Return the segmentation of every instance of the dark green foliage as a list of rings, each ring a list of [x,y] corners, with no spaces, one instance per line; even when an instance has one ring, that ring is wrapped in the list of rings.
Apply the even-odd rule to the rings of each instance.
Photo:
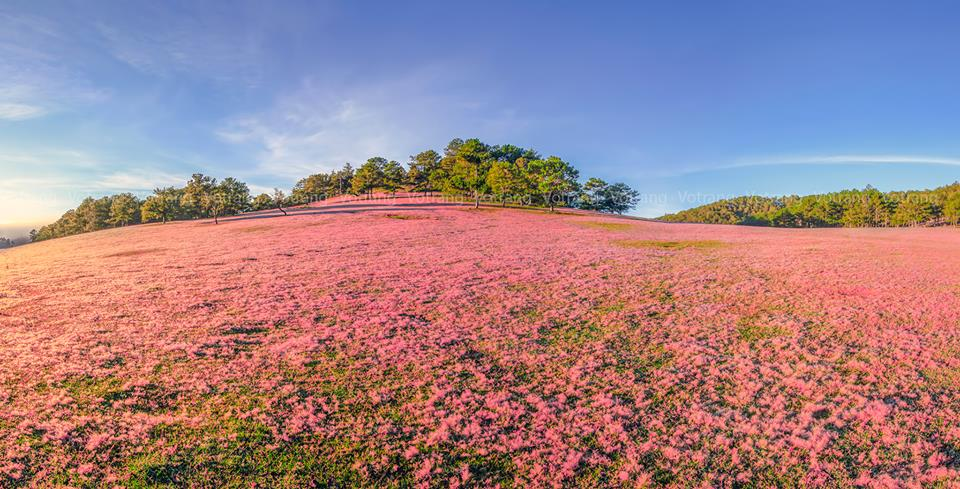
[[[89,197],[83,200],[77,208],[69,210],[56,222],[31,232],[31,241],[38,241],[144,222],[166,222],[172,220],[233,215],[250,210],[250,194],[246,184],[230,177],[219,182],[214,178],[197,173],[193,175],[183,188],[172,187],[156,188],[153,193],[142,200],[131,193],[125,193],[97,198]]]
[[[352,179],[351,185],[353,194],[358,195],[366,194],[368,197],[372,197],[373,190],[384,187],[384,169],[388,163],[386,159],[381,157],[374,157],[369,159],[357,170]]]
[[[746,196],[719,201],[677,213],[664,216],[660,219],[671,222],[695,222],[715,224],[756,224],[761,225],[766,224],[768,220],[757,217],[771,214],[784,207],[783,200],[756,196]]]
[[[200,217],[205,214],[205,207],[204,198],[212,191],[216,184],[216,180],[214,178],[198,173],[192,175],[191,179],[184,188],[180,204],[185,211],[193,218]]]
[[[128,224],[140,222],[141,216],[140,208],[141,204],[140,200],[132,194],[128,193],[123,193],[113,197],[110,208],[108,222],[116,226],[124,226]]]
[[[435,150],[427,150],[410,157],[409,169],[407,172],[407,180],[413,192],[426,192],[436,190],[433,186],[430,177],[439,169],[441,157]]]
[[[382,167],[382,180],[381,184],[383,189],[391,192],[395,192],[403,187],[407,179],[407,173],[401,164],[396,161],[390,161]]]
[[[274,200],[269,194],[263,193],[253,199],[250,206],[252,211],[257,211],[266,210],[274,208]]]
[[[136,197],[128,193],[97,198],[89,197],[83,200],[79,206],[64,213],[62,217],[53,223],[31,232],[31,241],[40,241],[48,239],[104,229],[111,227],[140,222],[140,202]]]
[[[721,224],[739,224],[782,227],[870,227],[960,224],[960,184],[953,184],[931,190],[901,192],[882,192],[869,186],[861,190],[852,190],[800,197],[790,196],[772,198],[768,197],[750,196],[723,200],[665,216],[660,219],[671,222],[691,222]]]
[[[481,196],[489,190],[487,186],[487,174],[495,160],[490,147],[478,139],[469,139],[458,145],[455,152],[445,157],[441,164],[450,169],[443,190],[473,195],[476,207],[479,207]],[[455,143],[451,141],[451,146]]]
[[[623,183],[610,184],[598,178],[591,178],[583,185],[579,200],[578,207],[582,209],[622,214],[635,206],[639,199],[639,193]]]
[[[156,221],[158,220],[164,223],[169,220],[185,217],[186,213],[181,205],[183,190],[175,187],[166,187],[154,189],[154,194],[145,199],[141,208],[141,215],[144,222]]]
[[[328,198],[350,193],[354,171],[351,165],[347,163],[339,170],[311,175],[298,181],[293,189],[289,201],[294,204],[305,204],[324,200]]]
[[[531,179],[547,205],[552,211],[556,205],[568,205],[571,196],[580,188],[577,182],[580,173],[571,165],[554,155],[546,159],[540,159],[531,161],[528,166]]]
[[[247,184],[229,177],[221,181],[198,172],[183,187],[158,188],[142,200],[130,193],[84,200],[78,207],[67,212],[56,222],[31,233],[31,240],[37,241],[129,224],[213,217],[216,223],[219,217],[250,211],[276,209],[285,214],[284,206],[305,204],[347,194],[372,196],[374,191],[396,192],[402,190],[421,192],[441,191],[458,197],[469,196],[478,208],[482,199],[493,197],[503,205],[509,203],[543,207],[572,206],[604,212],[623,213],[636,206],[639,194],[622,183],[609,184],[592,178],[580,193],[579,172],[573,165],[556,156],[544,158],[535,150],[512,145],[489,145],[475,138],[465,140],[457,138],[450,141],[442,155],[431,149],[410,157],[409,169],[395,161],[380,157],[371,158],[355,171],[348,162],[340,170],[310,175],[298,181],[289,196],[277,189],[271,194],[261,194],[252,200]],[[960,221],[960,200],[955,214]]]

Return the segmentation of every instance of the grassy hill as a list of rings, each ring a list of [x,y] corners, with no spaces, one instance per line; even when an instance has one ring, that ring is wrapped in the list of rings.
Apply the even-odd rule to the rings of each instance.
[[[796,230],[664,224],[595,215],[465,206],[422,198],[393,201],[341,202],[220,219],[133,226],[66,237],[0,252],[0,485],[259,487],[352,486],[564,486],[863,484],[957,481],[960,405],[960,293],[960,233],[953,229]]]

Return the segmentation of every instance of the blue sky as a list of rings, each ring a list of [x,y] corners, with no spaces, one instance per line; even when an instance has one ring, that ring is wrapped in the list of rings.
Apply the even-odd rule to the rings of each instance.
[[[290,186],[300,177],[377,155],[400,160],[424,148],[440,149],[453,137],[478,137],[486,141],[530,146],[573,162],[584,175],[624,181],[646,194],[636,214],[651,216],[731,195],[810,193],[872,184],[881,189],[933,187],[960,179],[960,65],[957,61],[960,9],[949,2],[463,2],[57,2],[7,1],[0,5],[0,234],[49,222],[90,194],[151,190],[154,186],[182,183],[193,171],[242,178],[255,190]]]

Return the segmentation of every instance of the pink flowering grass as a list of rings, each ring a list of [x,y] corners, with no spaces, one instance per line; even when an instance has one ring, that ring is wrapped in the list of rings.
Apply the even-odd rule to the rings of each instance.
[[[795,230],[651,223],[580,214],[485,208],[481,212],[449,204],[402,198],[396,201],[345,202],[230,219],[136,226],[64,238],[0,252],[0,486],[32,485],[105,486],[504,486],[916,486],[960,482],[960,232],[953,229]]]

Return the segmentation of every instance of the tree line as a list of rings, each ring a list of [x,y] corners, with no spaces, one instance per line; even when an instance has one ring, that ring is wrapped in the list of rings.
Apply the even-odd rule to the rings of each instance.
[[[312,175],[297,182],[291,194],[292,203],[300,204],[346,194],[371,197],[375,191],[392,192],[403,190],[428,194],[435,192],[469,196],[477,208],[482,200],[491,197],[502,205],[521,205],[554,208],[558,206],[571,206],[604,212],[624,213],[636,205],[639,194],[622,183],[609,184],[601,179],[592,178],[582,185],[578,182],[580,172],[569,163],[556,156],[544,157],[536,151],[512,145],[489,145],[477,139],[453,139],[440,154],[434,150],[426,150],[410,157],[406,167],[399,162],[381,157],[372,157],[355,170],[349,163],[337,171]]]
[[[748,196],[726,199],[661,217],[663,221],[723,224],[736,224],[781,227],[882,227],[927,226],[947,224],[960,225],[960,182],[930,190],[882,192],[872,187],[816,195],[772,197]]]
[[[97,198],[89,197],[83,200],[77,208],[69,210],[57,221],[30,233],[31,241],[38,241],[109,228],[156,221],[164,222],[172,220],[212,217],[216,220],[222,216],[236,214],[264,206],[261,197],[251,200],[248,185],[233,178],[226,178],[219,182],[214,178],[200,174],[194,174],[184,187],[172,187],[157,188],[152,195],[142,199],[131,193],[124,193]]]
[[[398,191],[422,192],[425,196],[435,192],[469,197],[478,208],[482,199],[493,199],[501,205],[535,206],[553,209],[559,206],[622,214],[637,205],[639,193],[622,183],[610,184],[598,178],[590,178],[583,184],[579,184],[579,171],[568,162],[556,156],[544,157],[536,151],[512,145],[489,145],[477,139],[454,139],[441,152],[426,150],[410,157],[406,165],[379,156],[371,158],[355,169],[348,163],[338,170],[310,175],[298,181],[289,196],[279,189],[253,197],[245,183],[231,177],[220,180],[201,174],[194,174],[185,186],[156,188],[152,194],[142,199],[130,192],[96,198],[88,197],[76,208],[68,211],[57,221],[30,233],[30,240],[38,241],[103,229],[141,223],[203,218],[213,218],[216,223],[220,217],[275,208],[286,214],[285,206],[300,205],[342,195],[373,197],[374,192],[394,193]]]

